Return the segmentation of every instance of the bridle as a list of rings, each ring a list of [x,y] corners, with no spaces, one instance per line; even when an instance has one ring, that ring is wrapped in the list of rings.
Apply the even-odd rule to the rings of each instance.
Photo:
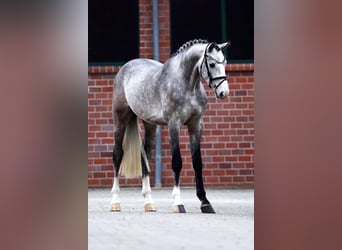
[[[212,88],[212,84],[210,84],[214,81],[219,80],[221,81],[216,85],[214,87],[215,93],[216,95],[216,90],[226,79],[227,81],[227,76],[221,76],[213,77],[209,69],[208,60],[208,58],[214,61],[219,64],[224,64],[225,60],[225,58],[221,61],[216,60],[216,59],[209,55],[207,53],[208,48],[210,44],[208,44],[205,49],[205,52],[203,60],[201,64],[200,70],[201,68],[202,69],[203,62],[205,64],[208,74],[209,79],[209,83],[208,84],[210,88]],[[202,73],[202,72],[200,71],[200,74],[203,78]]]

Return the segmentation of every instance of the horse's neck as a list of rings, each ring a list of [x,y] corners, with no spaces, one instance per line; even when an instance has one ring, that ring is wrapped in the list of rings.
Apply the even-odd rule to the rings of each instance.
[[[200,85],[200,74],[199,69],[203,56],[204,50],[200,47],[202,46],[194,46],[191,48],[182,55],[181,64],[182,69],[183,67],[183,76],[190,86],[190,88],[195,88],[199,83]]]

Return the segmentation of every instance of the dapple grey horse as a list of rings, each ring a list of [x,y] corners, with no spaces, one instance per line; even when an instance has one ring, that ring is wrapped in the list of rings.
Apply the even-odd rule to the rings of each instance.
[[[145,200],[144,211],[156,211],[152,197],[149,176],[150,169],[148,162],[151,157],[151,152],[155,137],[156,128],[158,124],[168,126],[172,156],[172,169],[174,173],[174,185],[172,193],[173,201],[173,212],[186,212],[180,193],[180,172],[182,168],[182,162],[179,141],[179,134],[182,125],[186,125],[189,133],[193,167],[195,174],[197,196],[201,202],[201,212],[206,213],[216,213],[207,198],[203,183],[202,172],[202,163],[200,146],[203,123],[202,119],[207,101],[207,97],[201,79],[205,80],[213,90],[217,98],[224,99],[230,94],[225,70],[226,60],[222,51],[229,46],[229,42],[218,44],[196,39],[188,42],[181,46],[176,53],[163,64],[149,59],[134,59],[122,66],[117,75],[114,83],[113,102],[114,134],[115,144],[113,150],[113,161],[115,169],[115,176],[112,190],[111,211],[120,211],[119,186],[119,176],[132,177],[142,176],[142,193]],[[144,142],[140,137],[139,126],[137,118],[141,119],[144,126]]]

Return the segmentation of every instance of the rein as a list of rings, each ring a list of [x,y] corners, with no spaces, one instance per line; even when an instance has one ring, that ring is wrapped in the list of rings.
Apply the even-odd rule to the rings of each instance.
[[[208,84],[210,88],[212,88],[211,83],[216,80],[221,80],[218,84],[214,86],[215,92],[216,94],[216,90],[226,79],[227,81],[227,76],[221,76],[213,77],[209,69],[208,62],[207,58],[208,59],[209,58],[213,60],[217,63],[219,64],[223,64],[225,60],[225,57],[221,62],[217,60],[211,56],[207,54],[207,50],[210,44],[208,44],[205,50],[204,58],[201,64],[201,69],[204,62],[208,73],[209,78],[209,82]],[[202,77],[202,73],[201,71],[201,75]]]

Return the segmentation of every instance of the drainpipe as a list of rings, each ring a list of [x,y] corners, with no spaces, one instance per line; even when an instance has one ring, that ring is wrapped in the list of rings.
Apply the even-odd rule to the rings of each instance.
[[[159,51],[159,33],[158,6],[158,0],[152,0],[152,4],[153,26],[153,54],[154,60],[158,61],[160,60]],[[161,146],[161,129],[160,125],[157,125],[156,134],[155,156],[155,187],[161,187],[161,165],[162,161]]]

